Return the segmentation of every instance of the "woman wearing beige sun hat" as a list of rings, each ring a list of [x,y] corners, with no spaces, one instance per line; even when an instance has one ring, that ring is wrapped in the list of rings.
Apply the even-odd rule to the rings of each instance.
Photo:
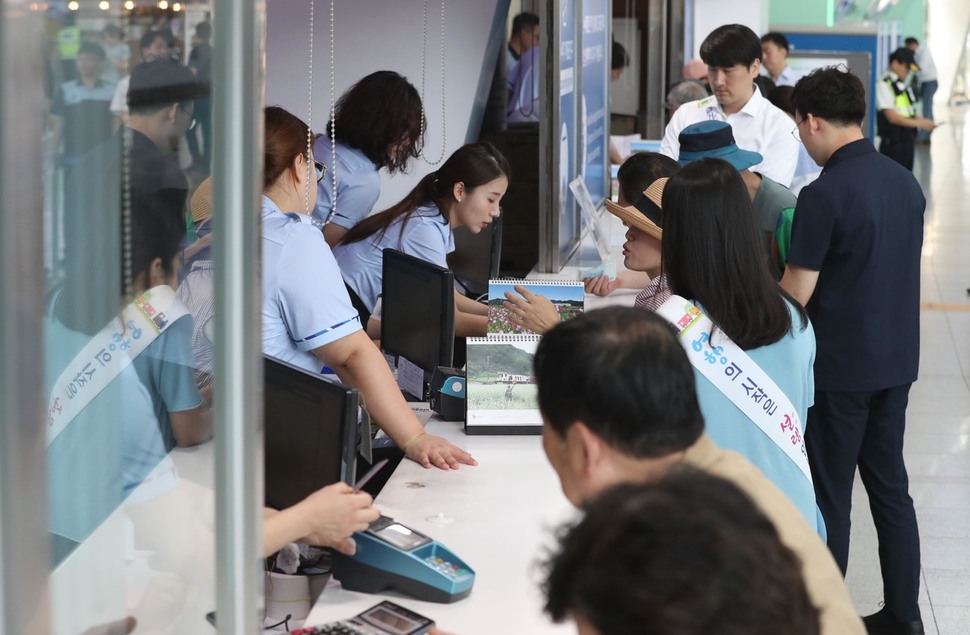
[[[632,205],[622,206],[609,201],[606,202],[607,210],[622,221],[628,228],[623,246],[624,265],[628,270],[646,272],[652,280],[636,297],[635,306],[655,311],[671,294],[666,275],[661,268],[661,244],[663,237],[663,222],[662,197],[668,178],[664,176],[650,184]]]

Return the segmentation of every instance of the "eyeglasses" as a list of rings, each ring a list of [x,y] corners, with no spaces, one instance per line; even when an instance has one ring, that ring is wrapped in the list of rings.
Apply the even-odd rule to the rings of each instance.
[[[324,177],[326,173],[326,167],[324,164],[315,161],[314,164],[316,172],[316,181],[319,183]]]
[[[189,110],[182,106],[182,104],[178,104],[178,109],[190,116],[190,122],[187,130],[192,130],[196,127],[197,120],[194,116],[192,111]]]
[[[796,124],[795,128],[791,132],[792,136],[799,142],[801,143],[802,141],[800,137],[800,133],[799,129],[801,124],[807,121],[807,117],[798,122],[796,119]]]

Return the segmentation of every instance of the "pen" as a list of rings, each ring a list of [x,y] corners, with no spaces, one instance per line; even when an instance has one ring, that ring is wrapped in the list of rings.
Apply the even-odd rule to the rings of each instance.
[[[357,481],[354,486],[354,493],[359,492],[383,467],[388,463],[388,459],[385,458],[373,465],[369,471],[359,479]]]

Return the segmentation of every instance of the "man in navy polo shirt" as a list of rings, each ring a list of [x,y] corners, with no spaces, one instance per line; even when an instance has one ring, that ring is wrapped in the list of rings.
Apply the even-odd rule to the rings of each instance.
[[[903,459],[903,441],[908,393],[918,371],[920,258],[925,197],[911,172],[877,151],[862,134],[861,125],[866,109],[863,86],[857,77],[832,67],[815,71],[797,82],[791,99],[796,112],[796,130],[810,155],[823,169],[820,177],[801,191],[796,207],[788,266],[781,285],[805,305],[816,332],[815,405],[808,412],[806,441],[818,502],[827,526],[829,547],[844,572],[848,563],[851,493],[856,466],[865,485],[878,535],[885,607],[864,619],[870,634],[923,634],[918,598],[920,559],[918,526]]]

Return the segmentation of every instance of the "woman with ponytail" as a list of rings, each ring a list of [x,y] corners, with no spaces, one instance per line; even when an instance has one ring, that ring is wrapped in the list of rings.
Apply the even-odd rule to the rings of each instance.
[[[334,253],[353,302],[365,323],[373,311],[382,289],[383,249],[392,248],[446,268],[446,255],[454,250],[453,230],[464,226],[474,233],[484,230],[500,213],[499,203],[508,188],[510,172],[507,160],[491,143],[482,142],[466,145],[456,150],[438,170],[424,177],[404,199],[389,209],[365,219],[349,230],[335,249]],[[485,335],[487,319],[487,307],[456,293],[456,336]]]

